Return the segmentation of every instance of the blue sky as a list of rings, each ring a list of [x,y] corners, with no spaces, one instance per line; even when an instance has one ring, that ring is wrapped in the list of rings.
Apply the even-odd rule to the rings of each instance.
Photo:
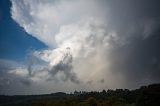
[[[12,19],[11,18],[10,10],[11,4],[9,0],[0,0],[0,58],[3,59],[9,59],[18,61],[22,61],[24,60],[26,55],[29,51],[31,49],[37,50],[46,48],[47,46],[35,38],[27,34],[22,27],[21,27]]]

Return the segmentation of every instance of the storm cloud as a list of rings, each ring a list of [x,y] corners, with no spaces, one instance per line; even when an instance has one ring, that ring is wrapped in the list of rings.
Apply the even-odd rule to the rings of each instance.
[[[41,41],[48,46],[48,49],[36,51],[36,50],[31,52],[27,58],[28,59],[26,63],[22,65],[13,65],[15,69],[10,69],[10,67],[4,67],[0,65],[1,69],[0,73],[3,73],[3,70],[9,70],[7,72],[15,76],[25,79],[22,83],[26,81],[30,89],[25,92],[31,93],[35,92],[38,93],[43,93],[61,90],[63,91],[84,90],[99,90],[104,89],[127,88],[133,89],[145,84],[156,83],[160,82],[160,29],[160,2],[157,0],[104,0],[100,1],[96,0],[77,0],[75,1],[71,0],[67,1],[63,0],[47,0],[43,1],[39,0],[11,0],[12,5],[11,10],[11,16],[13,20],[27,32],[27,33]],[[3,76],[8,77],[6,75],[2,74],[0,75]],[[40,89],[38,92],[34,89]]]

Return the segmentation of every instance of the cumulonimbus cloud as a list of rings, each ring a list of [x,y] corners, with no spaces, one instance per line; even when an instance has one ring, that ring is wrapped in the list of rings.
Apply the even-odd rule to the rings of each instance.
[[[93,90],[97,90],[103,88],[131,87],[148,82],[152,82],[156,79],[152,76],[158,71],[148,74],[143,74],[153,70],[151,65],[148,65],[148,69],[142,68],[149,64],[152,58],[156,58],[156,64],[158,64],[157,55],[149,52],[153,47],[152,51],[156,52],[156,48],[153,48],[155,43],[157,44],[157,38],[151,40],[150,38],[155,37],[160,24],[158,23],[159,18],[155,17],[149,12],[143,12],[151,5],[146,4],[143,8],[143,11],[135,11],[137,10],[141,10],[139,5],[135,1],[130,2],[126,0],[122,0],[120,5],[118,1],[105,0],[107,1],[89,0],[78,0],[74,1],[72,0],[68,1],[62,0],[47,0],[43,1],[39,0],[11,0],[12,5],[11,12],[12,19],[18,23],[27,33],[45,43],[49,47],[46,50],[34,51],[30,54],[30,58],[28,59],[28,63],[22,71],[15,69],[9,72],[19,76],[24,76],[30,80],[28,81],[39,82],[44,81],[49,83],[51,81],[63,81],[65,82],[70,81],[77,84],[77,88],[85,88]],[[142,80],[138,82],[134,82],[136,75],[139,76],[136,81]],[[138,7],[136,9],[132,8],[134,4]],[[139,63],[134,59],[138,59]],[[145,59],[148,61],[140,61]],[[154,70],[158,70],[157,66]],[[149,43],[152,46],[148,46]]]
[[[106,49],[110,49],[112,45],[110,44],[117,41],[114,40],[118,40],[117,34],[113,32],[106,31],[106,26],[103,20],[99,20],[98,14],[98,12],[93,12],[94,8],[97,11],[101,9],[98,5],[96,1],[86,1],[88,2],[80,1],[67,2],[63,1],[47,1],[43,2],[37,1],[21,1],[21,2],[13,0],[12,3],[12,7],[11,11],[13,19],[30,34],[43,42],[50,47],[57,47],[54,49],[39,51],[34,51],[33,55],[45,62],[49,64],[42,69],[53,77],[59,72],[63,72],[66,78],[74,82],[79,82],[78,79],[81,80],[87,72],[92,78],[100,69],[97,67],[101,67],[100,63],[104,68],[104,63],[105,59],[103,59]],[[91,68],[91,66],[86,62],[90,61],[90,64],[96,64],[96,69]],[[75,9],[82,9],[78,15]],[[59,32],[56,33],[56,28],[59,28]],[[31,68],[29,65],[29,73],[34,73],[30,71]],[[82,71],[79,65],[84,68]],[[84,5],[85,8],[80,7]],[[93,79],[90,78],[85,81]],[[91,56],[95,56],[92,59]],[[88,71],[92,69],[92,72]],[[68,53],[70,54],[66,53],[66,49]],[[87,60],[85,63],[85,58]],[[88,12],[88,14],[85,13]]]

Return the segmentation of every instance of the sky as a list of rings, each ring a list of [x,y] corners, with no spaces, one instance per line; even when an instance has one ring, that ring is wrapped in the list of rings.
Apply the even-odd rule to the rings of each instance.
[[[45,93],[62,92],[87,91],[92,91],[94,90],[99,91],[105,89],[114,89],[121,88],[134,89],[147,84],[160,83],[160,11],[160,0],[86,0],[41,0],[0,0],[0,94],[10,95],[47,94]]]

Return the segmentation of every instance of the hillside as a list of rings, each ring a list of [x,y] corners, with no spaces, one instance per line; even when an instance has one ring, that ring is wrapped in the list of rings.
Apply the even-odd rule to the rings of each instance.
[[[0,106],[159,106],[160,104],[160,84],[151,84],[153,85],[143,86],[138,89],[132,90],[124,89],[108,90],[106,91],[104,90],[100,92],[94,91],[90,92],[80,91],[76,91],[72,94],[68,94],[61,92],[54,93],[50,94],[38,95],[19,95],[11,96],[1,95],[0,98]]]

